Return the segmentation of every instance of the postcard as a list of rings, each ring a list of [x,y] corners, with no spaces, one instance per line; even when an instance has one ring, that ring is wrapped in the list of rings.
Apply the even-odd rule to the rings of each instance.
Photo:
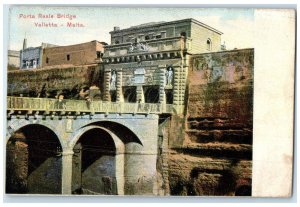
[[[85,195],[216,196],[288,197],[292,195],[293,151],[293,114],[295,39],[295,11],[290,9],[218,8],[117,7],[93,6],[32,6],[10,5],[9,10],[9,40],[7,66],[7,113],[5,173],[5,195],[25,194],[44,195]]]

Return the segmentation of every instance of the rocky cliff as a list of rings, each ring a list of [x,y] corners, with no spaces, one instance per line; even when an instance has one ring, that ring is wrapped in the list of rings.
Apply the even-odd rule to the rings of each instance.
[[[253,114],[253,59],[254,53],[253,49],[245,49],[197,55],[191,57],[188,79],[188,96],[186,114],[181,125],[176,122],[171,123],[171,131],[177,131],[180,127],[184,132],[182,139],[178,139],[178,132],[175,136],[171,133],[169,142],[170,146],[168,166],[169,170],[170,190],[172,195],[251,195],[252,144]]]

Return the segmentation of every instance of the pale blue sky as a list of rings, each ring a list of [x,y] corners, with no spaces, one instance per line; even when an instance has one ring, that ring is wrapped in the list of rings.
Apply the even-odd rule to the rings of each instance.
[[[233,9],[191,8],[145,8],[99,7],[77,7],[23,6],[10,7],[10,26],[9,49],[17,50],[21,50],[23,40],[26,33],[27,41],[27,46],[39,46],[43,42],[61,45],[77,44],[94,40],[103,41],[110,43],[110,37],[109,32],[112,31],[114,26],[119,26],[121,29],[149,22],[166,21],[170,21],[188,18],[192,18],[209,25],[224,33],[222,36],[222,42],[225,41],[228,49],[236,48],[246,48],[254,46],[253,36],[254,20],[254,9]],[[43,19],[37,18],[38,13],[45,14],[52,14],[56,15],[58,13],[75,15],[78,17],[69,22],[77,22],[85,24],[85,28],[69,28],[65,26],[60,26],[61,24],[65,25],[68,19]],[[59,28],[42,28],[34,26],[36,22],[51,22],[58,23]],[[35,19],[27,18],[19,18],[19,14],[28,15],[30,14],[35,15]]]

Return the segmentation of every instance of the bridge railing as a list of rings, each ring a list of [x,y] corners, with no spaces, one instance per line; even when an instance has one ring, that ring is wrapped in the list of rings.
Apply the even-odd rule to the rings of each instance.
[[[50,111],[59,112],[61,111],[66,112],[77,112],[100,113],[142,113],[153,114],[170,113],[168,114],[176,113],[176,111],[172,104],[166,104],[144,103],[132,103],[116,102],[94,101],[88,102],[84,100],[73,100],[65,99],[63,100],[44,98],[14,97],[8,96],[7,99],[7,110],[24,111],[24,110],[31,111],[45,111],[52,112]]]

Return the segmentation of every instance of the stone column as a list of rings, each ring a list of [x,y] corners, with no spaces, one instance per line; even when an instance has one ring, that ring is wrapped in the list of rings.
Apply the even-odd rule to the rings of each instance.
[[[175,67],[177,66],[173,67],[174,71],[174,75],[173,90],[173,104],[176,105],[180,105],[180,71],[181,67]]]
[[[175,106],[177,112],[179,113],[183,113],[185,98],[186,80],[186,76],[185,69],[182,64],[181,66],[174,67],[174,78],[173,97],[173,103]]]
[[[82,147],[81,143],[77,143],[74,147],[74,153],[72,161],[72,192],[77,190],[81,188],[82,186],[82,171],[81,173],[82,165]]]
[[[110,85],[111,73],[111,69],[105,69],[104,80],[104,93],[103,100],[105,101],[109,101],[111,100],[110,93]]]
[[[184,60],[184,62],[181,68],[180,69],[180,98],[181,112],[183,112],[185,101],[186,86],[188,71],[188,64],[189,56],[187,55],[185,55]]]
[[[120,195],[124,195],[124,183],[125,185],[124,170],[125,157],[124,153],[119,153],[121,154],[116,154],[115,161],[116,159],[116,173],[117,189],[117,194]]]
[[[118,69],[117,72],[116,90],[116,94],[117,96],[116,101],[119,102],[124,102],[123,94],[122,89],[122,69]]]
[[[159,66],[160,70],[159,79],[159,101],[161,104],[165,104],[166,103],[165,88],[166,80],[165,82],[166,66]]]
[[[66,148],[65,148],[62,153],[62,194],[70,195],[72,192],[72,161],[73,155],[74,153],[72,149]]]
[[[140,99],[142,104],[143,102],[144,104],[144,94],[142,85],[138,85],[136,89],[136,93],[137,101],[136,99],[137,103]]]
[[[180,103],[178,104],[183,105],[184,105],[184,101],[185,85],[185,76],[184,69],[182,66],[180,69],[180,78],[179,85],[180,91],[179,96],[180,94],[180,100],[179,98]]]

